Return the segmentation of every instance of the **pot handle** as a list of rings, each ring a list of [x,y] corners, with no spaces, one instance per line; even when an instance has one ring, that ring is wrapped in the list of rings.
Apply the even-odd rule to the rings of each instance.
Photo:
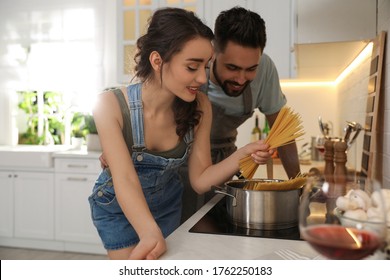
[[[237,206],[237,201],[235,196],[226,192],[225,189],[219,186],[212,186],[211,189],[212,191],[213,189],[214,193],[221,194],[232,197],[233,198],[232,202],[232,206],[235,207]]]

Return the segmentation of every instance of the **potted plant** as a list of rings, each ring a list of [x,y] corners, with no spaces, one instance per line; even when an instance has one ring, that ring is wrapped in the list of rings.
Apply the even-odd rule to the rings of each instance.
[[[86,138],[87,132],[86,128],[85,127],[85,114],[81,112],[75,112],[72,118],[71,125],[71,143],[74,149],[80,149],[81,147],[84,143]]]
[[[85,128],[87,132],[86,136],[87,150],[92,151],[102,151],[101,146],[96,126],[92,115],[88,114],[86,115],[85,116]]]

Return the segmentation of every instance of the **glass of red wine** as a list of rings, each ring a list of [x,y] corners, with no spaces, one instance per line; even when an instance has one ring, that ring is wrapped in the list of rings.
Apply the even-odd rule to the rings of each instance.
[[[357,179],[344,177],[334,177],[325,179],[317,177],[309,177],[302,193],[299,209],[299,226],[301,237],[309,243],[313,249],[328,259],[339,260],[352,260],[369,258],[379,250],[383,252],[386,245],[386,236],[387,232],[386,217],[386,200],[381,190],[381,186],[377,181],[373,181],[366,178],[361,178]]]
[[[316,139],[315,147],[320,153],[320,154],[324,155],[325,149],[325,140],[327,140],[323,137],[317,136]]]

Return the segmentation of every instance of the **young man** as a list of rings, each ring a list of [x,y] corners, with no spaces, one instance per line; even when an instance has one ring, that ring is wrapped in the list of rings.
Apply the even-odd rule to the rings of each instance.
[[[273,61],[263,52],[266,44],[266,33],[265,22],[258,14],[240,7],[235,7],[220,13],[216,20],[214,29],[215,39],[214,47],[215,58],[210,68],[208,83],[204,90],[212,104],[213,116],[211,134],[211,149],[213,162],[217,163],[230,155],[237,149],[236,144],[237,128],[245,121],[252,116],[256,108],[264,114],[271,128],[280,110],[287,102],[285,97],[281,90],[278,74]],[[300,168],[296,143],[278,148],[278,153],[288,177],[294,177],[300,172]],[[189,217],[214,194],[209,194],[198,198],[189,185],[185,184],[183,203],[183,222]],[[183,168],[182,173],[183,181],[187,180],[187,171]],[[197,198],[197,204],[193,201]]]

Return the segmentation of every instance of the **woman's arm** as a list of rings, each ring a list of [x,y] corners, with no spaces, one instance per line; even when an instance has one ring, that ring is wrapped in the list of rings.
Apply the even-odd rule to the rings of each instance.
[[[239,160],[250,154],[257,164],[264,164],[271,157],[273,150],[268,150],[269,146],[265,144],[261,140],[247,145],[239,149],[227,158],[219,163],[212,165],[210,150],[210,134],[212,118],[212,109],[211,104],[206,95],[199,94],[198,97],[200,107],[203,113],[201,121],[196,130],[194,140],[192,151],[189,160],[189,176],[192,187],[198,193],[203,193],[210,190],[211,186],[220,184],[231,179],[231,177],[239,171]]]
[[[140,243],[136,246],[129,257],[138,259],[151,258],[158,258],[166,249],[166,245],[162,234],[150,211],[143,193],[141,185],[122,133],[123,121],[119,104],[115,95],[111,92],[105,92],[99,96],[93,113],[105,158],[112,174],[116,196],[119,204],[126,217],[136,231],[140,239]]]

